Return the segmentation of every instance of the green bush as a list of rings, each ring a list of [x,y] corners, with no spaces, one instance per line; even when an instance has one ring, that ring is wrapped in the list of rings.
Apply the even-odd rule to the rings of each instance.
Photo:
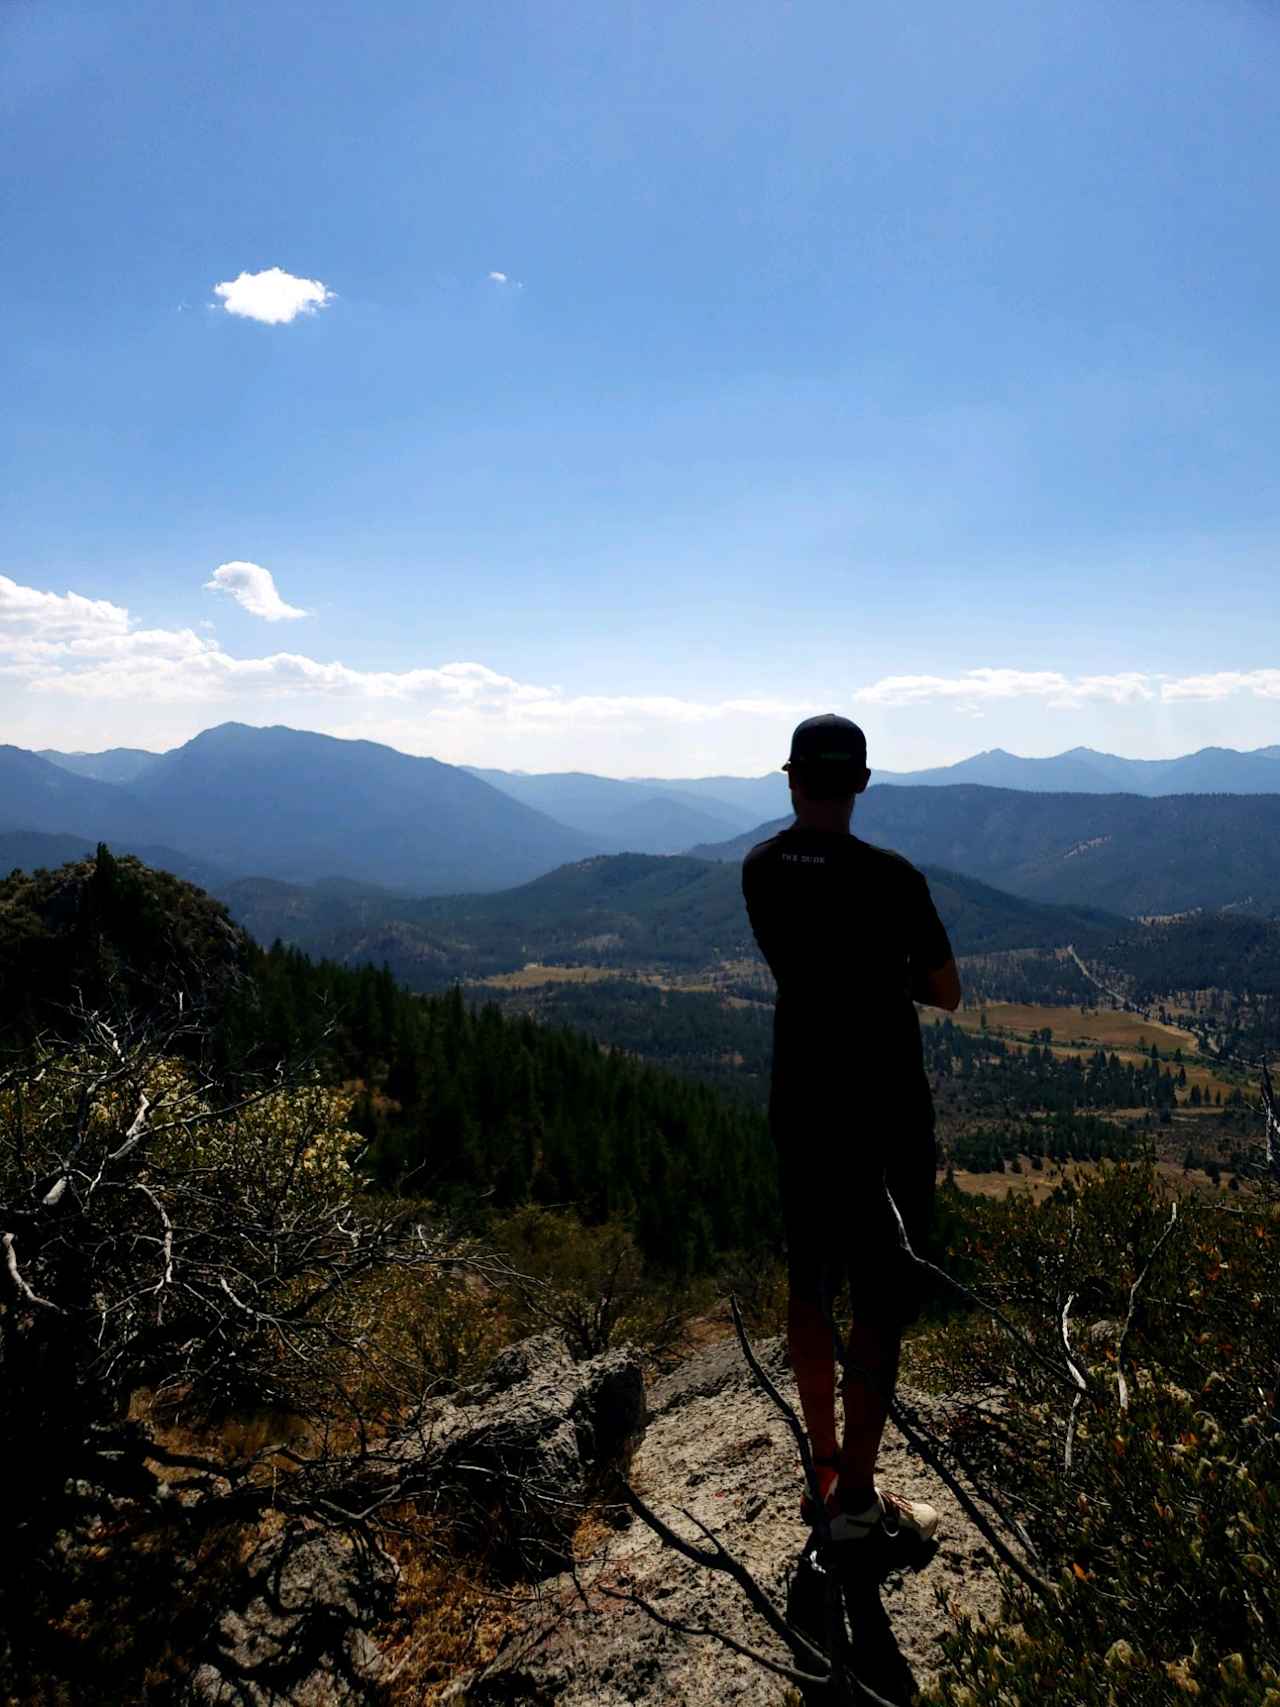
[[[974,1203],[954,1236],[949,1264],[1066,1371],[1061,1322],[1066,1301],[1073,1354],[1086,1382],[1069,1470],[1065,1464],[1071,1389],[983,1312],[952,1321],[913,1343],[915,1368],[953,1398],[951,1442],[1024,1518],[1046,1587],[1040,1594],[1008,1575],[1004,1623],[994,1628],[961,1623],[948,1645],[949,1669],[929,1699],[949,1706],[999,1701],[1003,1707],[1087,1707],[1091,1704],[1167,1703],[1185,1694],[1217,1703],[1280,1703],[1280,1212],[1260,1194],[1222,1201],[1183,1195],[1170,1233],[1172,1200],[1152,1169],[1120,1166],[1058,1193],[1039,1209],[1020,1198]],[[962,1401],[978,1392],[995,1401],[994,1414],[979,1419]],[[1145,1268],[1126,1335],[1132,1287]]]

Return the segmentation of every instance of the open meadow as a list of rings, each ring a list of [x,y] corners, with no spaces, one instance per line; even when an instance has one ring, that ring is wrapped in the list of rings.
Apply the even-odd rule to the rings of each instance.
[[[1043,1044],[1047,1031],[1049,1048],[1061,1056],[1089,1053],[1101,1048],[1125,1061],[1149,1057],[1154,1044],[1163,1060],[1179,1059],[1187,1074],[1183,1100],[1196,1085],[1201,1096],[1219,1094],[1224,1100],[1236,1087],[1248,1091],[1252,1080],[1237,1069],[1226,1069],[1203,1058],[1198,1038],[1191,1030],[1132,1011],[1038,1004],[994,1002],[960,1009],[953,1017],[954,1023],[966,1032],[1003,1038],[1014,1044]]]

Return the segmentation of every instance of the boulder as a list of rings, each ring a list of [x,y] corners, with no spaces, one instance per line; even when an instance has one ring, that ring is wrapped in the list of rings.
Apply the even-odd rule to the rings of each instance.
[[[587,1498],[593,1474],[620,1455],[643,1430],[646,1416],[643,1376],[638,1355],[630,1348],[617,1348],[582,1363],[574,1363],[561,1339],[543,1334],[508,1348],[495,1359],[470,1401],[439,1408],[423,1431],[397,1442],[393,1450],[405,1466],[406,1486],[429,1496],[435,1509],[451,1512],[463,1527],[481,1528],[511,1574],[537,1578],[565,1567],[567,1542]]]

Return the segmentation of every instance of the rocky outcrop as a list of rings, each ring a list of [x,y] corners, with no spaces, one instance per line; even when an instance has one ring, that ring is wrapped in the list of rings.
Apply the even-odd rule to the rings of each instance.
[[[407,1466],[408,1485],[430,1490],[432,1499],[464,1527],[471,1521],[483,1523],[492,1558],[494,1542],[505,1543],[506,1564],[513,1577],[537,1578],[568,1564],[568,1540],[582,1512],[594,1474],[643,1432],[646,1414],[644,1381],[638,1357],[630,1348],[615,1349],[577,1364],[558,1335],[543,1334],[509,1347],[494,1360],[476,1391],[464,1401],[439,1406],[417,1435],[399,1442],[395,1449]]]
[[[794,1658],[751,1611],[735,1584],[674,1554],[638,1519],[610,1536],[575,1573],[545,1583],[538,1608],[488,1667],[457,1680],[445,1697],[457,1707],[666,1707],[675,1701],[694,1707],[781,1707],[790,1686],[708,1635],[691,1636],[664,1629],[627,1596],[641,1596],[672,1622],[720,1631],[758,1653],[788,1664]],[[682,1536],[702,1543],[694,1519],[713,1530],[795,1620],[811,1628],[820,1589],[811,1563],[801,1560],[808,1532],[798,1517],[800,1482],[795,1446],[780,1415],[752,1380],[734,1340],[715,1344],[655,1384],[649,1394],[649,1424],[631,1463],[631,1482],[648,1504]],[[891,1427],[881,1456],[880,1481],[937,1506],[942,1514],[939,1548],[930,1560],[886,1547],[840,1584],[857,1670],[885,1699],[904,1703],[939,1665],[939,1639],[952,1622],[945,1604],[985,1617],[997,1610],[998,1590],[987,1545],[952,1495]],[[781,1345],[776,1340],[759,1349],[767,1371],[793,1403],[796,1397]],[[925,1396],[911,1393],[911,1406],[927,1420],[936,1405]]]
[[[495,1359],[477,1389],[464,1400],[437,1405],[418,1432],[380,1449],[362,1471],[372,1493],[391,1476],[407,1491],[460,1524],[483,1522],[486,1542],[505,1538],[512,1575],[536,1576],[565,1566],[570,1535],[583,1510],[594,1474],[644,1428],[645,1392],[639,1360],[625,1347],[577,1364],[556,1335],[540,1335],[508,1348]],[[294,1524],[259,1547],[246,1567],[233,1603],[219,1617],[190,1684],[189,1707],[355,1707],[378,1700],[382,1659],[370,1632],[391,1607],[398,1569],[385,1552],[319,1526]]]
[[[488,1666],[455,1680],[443,1698],[459,1707],[783,1707],[791,1685],[716,1639],[716,1631],[764,1658],[792,1664],[796,1658],[751,1609],[736,1584],[672,1552],[641,1520],[624,1517],[588,1557],[565,1571],[567,1539],[601,1468],[631,1444],[630,1483],[656,1513],[689,1541],[705,1546],[702,1523],[745,1565],[791,1621],[823,1642],[823,1587],[834,1566],[804,1552],[809,1533],[798,1517],[800,1480],[793,1440],[777,1410],[756,1384],[731,1338],[701,1351],[645,1391],[635,1354],[620,1350],[578,1365],[555,1335],[541,1335],[504,1350],[469,1397],[440,1405],[420,1435],[395,1443],[404,1474],[443,1509],[512,1525],[513,1567],[545,1577],[523,1623]],[[194,1678],[189,1707],[355,1707],[379,1700],[382,1660],[370,1633],[393,1599],[396,1567],[386,1555],[330,1533],[295,1526],[259,1549]],[[841,1559],[837,1585],[857,1674],[885,1700],[904,1704],[939,1666],[940,1640],[958,1611],[986,1618],[997,1611],[999,1596],[989,1547],[950,1492],[891,1427],[881,1456],[882,1483],[935,1504],[943,1514],[939,1546],[929,1557],[887,1541]],[[796,1398],[782,1346],[776,1340],[759,1347],[762,1365],[787,1397]],[[910,1392],[910,1408],[928,1424],[939,1402]],[[637,1603],[641,1600],[686,1632],[664,1628]]]

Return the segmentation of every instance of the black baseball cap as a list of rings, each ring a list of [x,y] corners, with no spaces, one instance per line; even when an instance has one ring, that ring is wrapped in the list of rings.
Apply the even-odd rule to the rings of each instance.
[[[792,735],[789,759],[784,769],[794,766],[837,765],[866,769],[867,750],[865,735],[859,726],[850,720],[836,714],[828,713],[809,718],[798,725]]]

